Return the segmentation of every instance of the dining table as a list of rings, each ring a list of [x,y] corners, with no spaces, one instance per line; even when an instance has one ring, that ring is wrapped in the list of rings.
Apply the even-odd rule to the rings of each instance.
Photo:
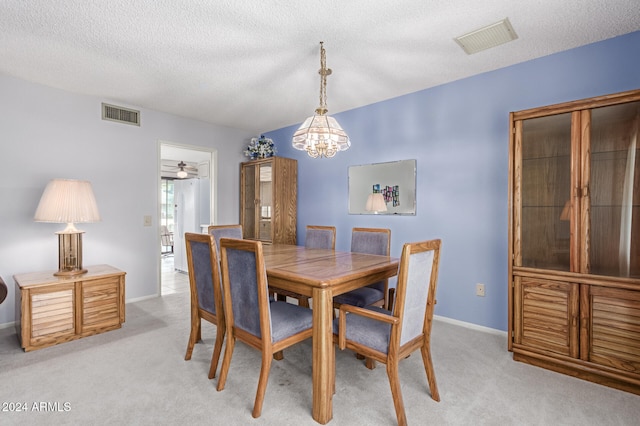
[[[312,353],[312,377],[313,389],[312,418],[320,424],[327,424],[333,417],[332,401],[335,378],[335,354],[333,336],[333,297],[338,295],[397,275],[399,259],[386,256],[321,249],[313,249],[295,245],[275,244],[263,244],[263,252],[269,286],[277,293],[277,289],[287,290],[312,298],[311,308],[313,312]]]

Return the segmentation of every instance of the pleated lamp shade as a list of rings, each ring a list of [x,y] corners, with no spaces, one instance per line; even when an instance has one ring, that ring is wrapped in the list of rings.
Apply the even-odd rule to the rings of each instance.
[[[76,229],[73,223],[84,223],[101,221],[96,202],[90,182],[86,181],[65,179],[54,179],[49,182],[44,191],[34,217],[35,222],[67,223],[67,227],[62,231],[57,232],[59,241],[59,270],[53,275],[62,276],[72,276],[87,272],[82,266],[82,232]]]
[[[96,202],[90,182],[86,181],[66,179],[54,179],[49,182],[44,191],[35,214],[34,220],[38,222],[69,223],[84,223],[101,221]]]

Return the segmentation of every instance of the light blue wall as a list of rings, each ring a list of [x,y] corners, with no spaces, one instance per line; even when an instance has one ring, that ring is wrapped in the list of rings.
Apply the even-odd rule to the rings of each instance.
[[[0,74],[0,200],[0,275],[9,287],[9,295],[0,308],[0,328],[14,321],[14,274],[58,269],[58,244],[55,232],[64,229],[62,224],[34,223],[33,216],[47,182],[55,177],[91,180],[102,221],[97,223],[79,224],[78,228],[84,231],[83,265],[110,264],[126,272],[126,300],[130,301],[158,295],[160,273],[159,214],[159,141],[215,150],[215,169],[220,182],[214,186],[218,194],[217,223],[237,223],[239,214],[239,162],[245,160],[241,151],[252,135],[248,132],[187,119],[102,98],[78,95]],[[102,101],[142,110],[140,127],[101,120],[101,105]],[[144,226],[143,217],[152,216],[152,227]]]
[[[337,227],[337,250],[349,250],[351,227],[389,227],[392,232],[392,256],[400,256],[402,243],[435,238],[443,239],[436,315],[501,330],[507,330],[508,148],[508,112],[640,88],[640,31],[630,34],[458,81],[334,115],[351,138],[353,147],[331,159],[312,159],[289,145],[297,125],[266,133],[276,141],[278,155],[297,159],[299,180],[298,211],[299,244],[304,244],[304,226],[332,224]],[[417,215],[400,217],[353,215],[347,213],[348,202],[347,171],[350,165],[363,164],[417,158]],[[475,283],[486,284],[486,297],[475,297]],[[329,99],[339,97],[340,93],[331,93]]]

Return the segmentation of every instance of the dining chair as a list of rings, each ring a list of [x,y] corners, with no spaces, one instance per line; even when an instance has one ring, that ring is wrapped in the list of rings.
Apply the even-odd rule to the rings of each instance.
[[[163,249],[166,247],[169,251],[162,251],[162,254],[168,253],[172,253],[174,252],[174,248],[173,233],[169,232],[168,228],[166,225],[162,225],[161,228],[161,245]]]
[[[223,238],[243,239],[242,229],[242,225],[238,224],[233,224],[231,225],[210,225],[208,228],[208,233],[214,236],[217,250],[220,254],[220,239]]]
[[[242,225],[238,224],[236,225],[210,225],[207,232],[215,237],[216,247],[220,254],[220,245],[219,243],[221,238],[226,238],[243,239],[242,229]],[[274,354],[274,359],[278,360],[278,361],[282,360],[284,356],[282,352]],[[275,292],[271,291],[270,292],[271,301],[275,300]],[[306,307],[308,307],[308,297],[306,303]]]
[[[305,246],[307,248],[327,249],[335,250],[336,230],[335,226],[328,226],[306,225]]]
[[[432,400],[440,401],[431,355],[430,336],[434,311],[441,243],[440,239],[416,243],[408,243],[403,246],[395,295],[395,302],[391,312],[378,307],[358,307],[345,304],[340,307],[338,318],[334,322],[334,338],[341,350],[350,349],[376,360],[385,363],[398,423],[402,426],[407,424],[399,378],[399,361],[409,356],[414,351],[420,348]]]
[[[191,329],[185,359],[190,361],[195,343],[201,340],[201,319],[206,320],[216,325],[216,337],[208,376],[210,380],[215,377],[218,363],[226,330],[220,278],[220,266],[213,236],[205,234],[185,233],[186,250],[189,275],[191,310]]]
[[[391,233],[390,229],[370,228],[352,228],[351,252],[389,256],[390,254],[390,243]],[[334,297],[334,306],[337,310],[342,304],[347,304],[361,307],[370,306],[379,306],[387,309],[388,280],[387,279],[348,292]]]
[[[261,241],[221,238],[222,275],[227,341],[217,388],[218,392],[224,389],[235,345],[236,338],[261,352],[261,367],[252,416],[256,418],[260,416],[269,375],[273,355],[312,336],[312,310],[284,302],[278,301],[269,302],[266,269],[263,257],[262,245]]]
[[[328,226],[306,225],[305,248],[318,249],[324,249],[335,250],[336,228],[333,226]],[[286,301],[286,296],[298,300],[298,305],[309,308],[309,297],[287,290],[275,290],[276,298],[281,301]]]

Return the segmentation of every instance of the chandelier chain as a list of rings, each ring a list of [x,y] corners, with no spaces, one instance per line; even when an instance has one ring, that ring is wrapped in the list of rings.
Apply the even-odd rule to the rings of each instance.
[[[320,43],[321,47],[320,52],[320,63],[321,67],[319,71],[318,71],[321,76],[320,87],[320,96],[319,101],[320,101],[318,111],[320,114],[324,114],[328,111],[326,103],[326,88],[327,76],[333,73],[331,69],[326,68],[326,53],[325,51],[322,40]]]

